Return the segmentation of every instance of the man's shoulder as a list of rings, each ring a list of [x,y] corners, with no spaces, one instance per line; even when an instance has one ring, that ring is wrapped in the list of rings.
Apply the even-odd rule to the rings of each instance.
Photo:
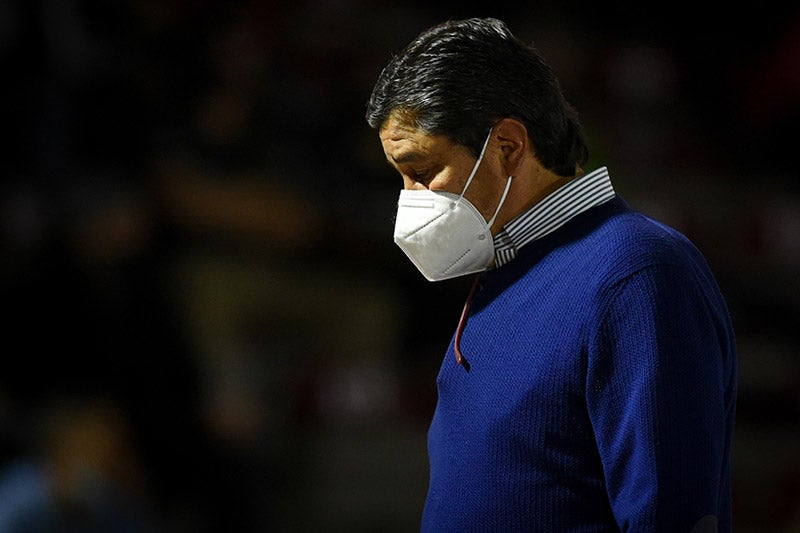
[[[545,277],[563,280],[588,292],[613,284],[637,271],[648,268],[678,267],[696,271],[697,265],[706,265],[703,257],[690,240],[679,231],[650,217],[631,207],[622,198],[616,197],[611,200],[581,213],[557,231],[524,248],[518,259],[512,262],[508,273],[514,276],[521,275],[534,280]]]
[[[701,253],[688,237],[677,229],[655,219],[631,207],[619,197],[603,206],[599,206],[595,214],[596,222],[576,243],[580,249],[579,254],[587,256],[587,260],[597,263],[596,267],[601,271],[596,274],[612,277],[623,277],[641,269],[667,267],[690,268],[694,271],[697,267],[708,268]]]
[[[603,206],[599,206],[598,211],[605,210],[605,213],[598,213],[599,222],[587,236],[592,241],[591,245],[599,247],[608,253],[623,253],[629,257],[648,256],[655,260],[669,260],[676,257],[681,258],[690,250],[696,250],[694,244],[679,230],[655,219],[631,207],[622,198],[616,198]]]

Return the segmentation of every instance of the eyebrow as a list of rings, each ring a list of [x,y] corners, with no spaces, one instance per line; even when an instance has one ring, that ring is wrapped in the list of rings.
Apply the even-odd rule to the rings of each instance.
[[[390,155],[387,161],[391,164],[392,161],[397,164],[402,164],[418,160],[424,158],[425,156],[419,152],[414,151],[410,151],[402,154],[396,157],[394,155]]]

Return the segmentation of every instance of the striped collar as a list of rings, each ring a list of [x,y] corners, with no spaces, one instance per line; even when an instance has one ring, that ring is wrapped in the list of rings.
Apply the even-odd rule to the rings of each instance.
[[[507,224],[503,228],[494,238],[495,256],[495,267],[501,266],[512,260],[523,246],[556,230],[576,216],[591,208],[611,200],[616,195],[606,167],[602,167],[590,173],[573,180],[547,196],[528,210],[519,215]]]

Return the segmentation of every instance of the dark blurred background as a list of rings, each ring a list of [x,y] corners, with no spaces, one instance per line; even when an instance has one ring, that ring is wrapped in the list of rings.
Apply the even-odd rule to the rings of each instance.
[[[750,5],[707,11],[696,4],[543,2],[473,4],[421,1],[327,0],[318,2],[135,0],[0,0],[0,37],[3,149],[0,161],[2,329],[0,380],[0,531],[158,531],[177,532],[360,531],[417,531],[427,484],[426,430],[435,402],[435,377],[467,293],[462,280],[428,284],[392,243],[393,218],[400,181],[385,163],[377,136],[363,121],[366,100],[383,65],[421,30],[449,18],[501,17],[519,37],[536,45],[560,76],[567,97],[578,109],[592,149],[590,169],[607,164],[619,191],[632,205],[686,233],[707,256],[731,307],[740,349],[740,396],[733,456],[734,520],[737,532],[800,531],[800,338],[800,189],[796,164],[800,102],[800,11],[791,3]]]

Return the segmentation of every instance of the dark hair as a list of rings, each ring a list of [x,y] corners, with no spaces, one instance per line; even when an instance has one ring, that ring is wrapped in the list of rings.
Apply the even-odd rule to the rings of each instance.
[[[489,129],[502,118],[515,118],[526,126],[537,159],[544,167],[562,176],[571,176],[588,160],[588,151],[576,113],[563,97],[557,77],[534,48],[514,37],[503,22],[493,18],[473,19],[445,22],[423,32],[384,68],[374,88],[367,107],[366,120],[372,128],[380,128],[394,111],[404,113],[414,126],[431,135],[444,135],[454,142],[467,147],[477,156]]]

